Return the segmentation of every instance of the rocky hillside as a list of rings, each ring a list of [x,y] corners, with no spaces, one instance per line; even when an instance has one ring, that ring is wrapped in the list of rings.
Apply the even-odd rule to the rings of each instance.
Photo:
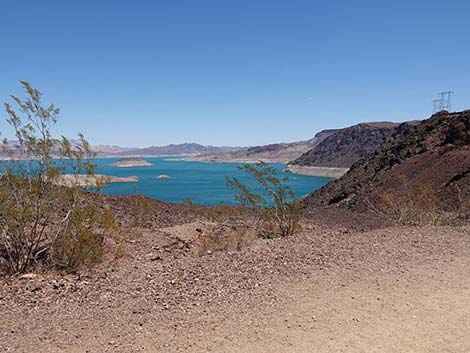
[[[377,195],[406,195],[411,198],[415,195],[422,195],[422,191],[426,189],[435,194],[436,200],[443,206],[452,206],[470,200],[470,110],[456,113],[441,112],[426,120],[416,123],[404,123],[398,126],[390,138],[381,148],[352,165],[348,173],[341,178],[331,183],[306,198],[306,205],[344,205],[354,208],[363,208],[379,200]]]
[[[375,122],[371,123],[363,123],[342,129],[324,139],[323,141],[296,159],[289,163],[289,165],[343,168],[348,168],[362,157],[374,151],[386,141],[392,134],[399,124],[390,122]]]
[[[241,150],[224,153],[213,153],[197,156],[191,159],[194,160],[209,162],[239,162],[243,163],[248,162],[256,162],[261,160],[267,162],[271,162],[286,163],[291,160],[296,158],[317,145],[326,138],[338,130],[324,130],[316,134],[313,138],[308,140],[289,143],[281,143],[256,146]]]

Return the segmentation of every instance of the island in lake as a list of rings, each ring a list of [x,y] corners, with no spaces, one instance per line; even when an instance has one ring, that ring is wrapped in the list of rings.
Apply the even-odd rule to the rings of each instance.
[[[124,177],[111,176],[98,174],[90,175],[83,175],[63,174],[53,181],[57,185],[71,187],[76,186],[87,187],[91,187],[102,186],[111,183],[131,183],[138,182],[138,177],[134,176]]]
[[[123,158],[116,162],[111,165],[113,165],[119,167],[134,167],[147,166],[151,166],[152,164],[141,158],[131,157],[127,158]]]

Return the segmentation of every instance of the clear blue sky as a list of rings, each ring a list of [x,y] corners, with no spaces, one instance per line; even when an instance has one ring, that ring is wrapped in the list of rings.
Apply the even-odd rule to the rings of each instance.
[[[63,108],[59,132],[71,136],[80,130],[94,143],[140,146],[187,142],[220,145],[251,145],[310,138],[321,129],[342,127],[363,121],[384,120],[401,121],[429,117],[436,93],[443,90],[455,90],[454,111],[470,107],[470,96],[470,1],[384,1],[246,0],[88,1],[15,0],[2,2],[0,16],[1,51],[0,60],[0,101],[8,100],[9,94],[22,94],[18,80],[27,80],[44,92],[45,98]]]

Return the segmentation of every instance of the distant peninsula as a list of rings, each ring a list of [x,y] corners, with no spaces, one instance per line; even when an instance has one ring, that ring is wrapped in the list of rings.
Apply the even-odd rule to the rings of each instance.
[[[102,186],[111,183],[131,183],[138,182],[138,177],[134,176],[124,177],[111,176],[99,174],[89,175],[83,175],[63,174],[53,181],[57,185],[63,186],[72,187],[77,185],[83,187],[91,187]]]
[[[113,166],[122,167],[136,167],[147,166],[151,166],[152,164],[141,158],[134,157],[131,157],[127,158],[123,158],[116,162],[112,164]]]

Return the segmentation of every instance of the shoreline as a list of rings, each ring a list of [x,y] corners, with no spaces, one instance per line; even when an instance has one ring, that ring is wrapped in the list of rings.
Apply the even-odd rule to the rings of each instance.
[[[266,163],[277,163],[285,165],[284,171],[294,174],[315,177],[325,177],[337,179],[341,177],[348,172],[349,168],[328,167],[316,166],[308,166],[290,165],[286,163],[288,162],[275,161],[267,159],[263,160],[263,159],[252,160],[248,159],[220,160],[213,160],[201,158],[199,159],[192,157],[187,158],[169,158],[165,160],[172,161],[197,162],[206,163],[218,163],[222,164],[231,163],[248,163],[253,164],[262,161]]]
[[[349,168],[322,167],[320,166],[306,166],[290,165],[286,165],[285,171],[290,173],[309,176],[322,177],[326,177],[338,179],[339,178],[346,174]]]
[[[171,161],[184,161],[191,162],[214,163],[255,163],[260,162],[271,163],[275,163],[288,164],[289,160],[282,158],[258,158],[254,159],[244,158],[222,159],[216,159],[213,157],[194,156],[194,157],[171,158],[165,159]]]

